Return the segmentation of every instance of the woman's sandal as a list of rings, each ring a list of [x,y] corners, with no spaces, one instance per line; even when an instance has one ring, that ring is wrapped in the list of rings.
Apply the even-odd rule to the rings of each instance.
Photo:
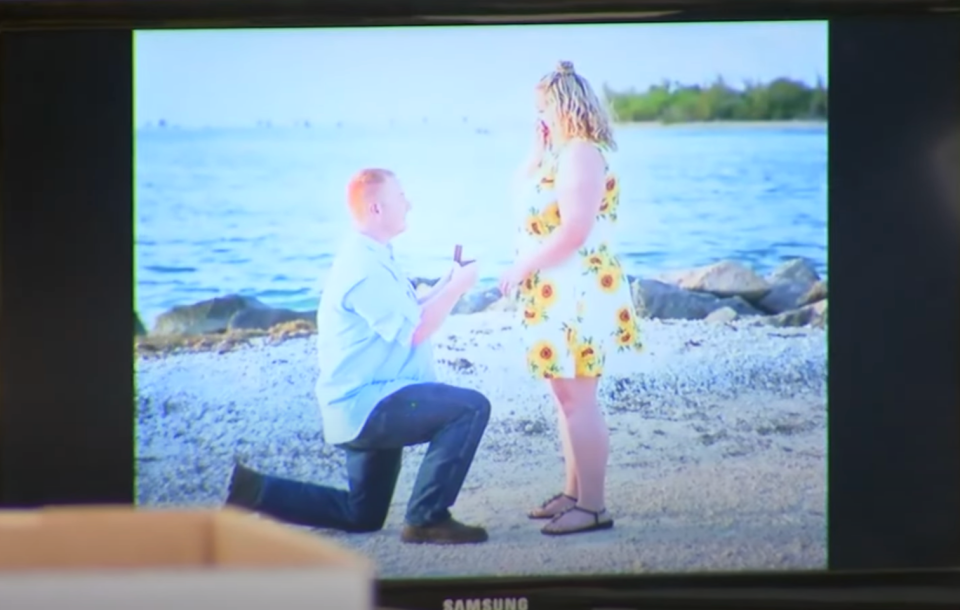
[[[559,493],[543,502],[541,506],[528,512],[528,518],[533,519],[552,519],[556,517],[576,505],[577,499],[564,493]]]
[[[545,535],[552,536],[558,536],[611,529],[614,525],[613,519],[600,520],[606,511],[592,511],[575,505],[571,508],[556,516],[540,531]],[[550,529],[550,526],[570,512],[580,512],[593,516],[593,523],[565,529]]]

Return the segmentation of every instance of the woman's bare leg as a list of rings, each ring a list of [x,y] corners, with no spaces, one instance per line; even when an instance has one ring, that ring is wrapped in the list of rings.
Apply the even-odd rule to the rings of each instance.
[[[560,403],[561,412],[565,422],[574,463],[577,488],[578,507],[597,513],[605,511],[605,481],[609,452],[609,432],[600,409],[597,397],[598,378],[577,378],[552,380],[551,384]],[[572,511],[560,516],[548,525],[545,530],[564,530],[594,524],[594,516],[580,511]]]
[[[533,518],[551,518],[564,511],[574,506],[579,494],[579,488],[577,482],[577,474],[576,461],[570,440],[569,429],[562,405],[566,399],[563,395],[557,393],[551,385],[550,389],[555,401],[557,412],[558,429],[563,455],[565,477],[562,495],[551,498],[538,507],[530,511],[528,515]]]
[[[566,414],[562,405],[562,400],[567,397],[558,395],[554,392],[557,410],[558,429],[564,458],[565,478],[563,493],[572,498],[579,498],[580,494],[577,476],[577,464],[571,440],[569,426]]]

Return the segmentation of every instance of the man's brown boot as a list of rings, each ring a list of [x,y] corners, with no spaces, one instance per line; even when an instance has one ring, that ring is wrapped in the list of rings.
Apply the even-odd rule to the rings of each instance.
[[[428,526],[417,526],[405,525],[401,534],[402,541],[407,543],[422,544],[473,544],[488,541],[488,534],[484,528],[476,526],[468,526],[451,518],[443,522]]]

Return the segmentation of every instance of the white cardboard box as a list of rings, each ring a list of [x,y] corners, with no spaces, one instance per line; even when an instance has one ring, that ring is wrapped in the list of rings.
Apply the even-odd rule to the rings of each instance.
[[[321,538],[234,510],[137,510],[131,507],[93,507],[85,508],[53,508],[28,511],[0,511],[0,610],[215,610],[370,610],[373,606],[374,569],[370,561]]]

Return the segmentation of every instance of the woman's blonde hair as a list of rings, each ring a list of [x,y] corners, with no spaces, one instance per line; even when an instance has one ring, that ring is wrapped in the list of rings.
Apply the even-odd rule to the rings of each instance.
[[[573,63],[568,61],[560,61],[554,71],[544,76],[538,84],[538,88],[545,97],[546,103],[555,107],[560,128],[567,139],[581,138],[594,142],[610,150],[617,150],[612,131],[612,121],[608,109],[593,89],[587,79],[575,72]]]

